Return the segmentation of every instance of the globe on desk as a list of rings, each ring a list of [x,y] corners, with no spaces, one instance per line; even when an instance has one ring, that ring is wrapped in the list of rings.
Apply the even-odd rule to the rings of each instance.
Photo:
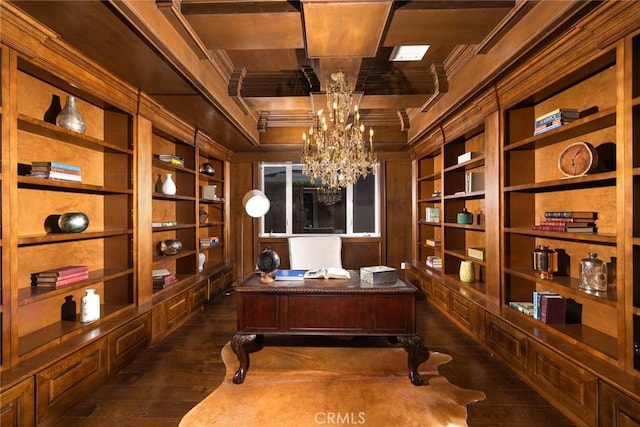
[[[273,277],[276,271],[280,264],[280,258],[278,254],[274,251],[270,249],[264,249],[259,256],[257,262],[257,267],[261,274],[260,283],[270,283],[274,281]]]

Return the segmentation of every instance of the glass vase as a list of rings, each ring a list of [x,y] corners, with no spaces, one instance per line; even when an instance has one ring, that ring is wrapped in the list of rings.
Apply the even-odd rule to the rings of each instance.
[[[546,245],[538,245],[532,253],[532,267],[536,276],[543,279],[549,279],[553,278],[553,273],[557,272],[558,268],[558,257],[557,252]]]
[[[579,272],[580,274],[580,288],[585,290],[598,291],[607,291],[607,266],[605,262],[597,258],[597,253],[591,251],[588,258],[581,259]]]
[[[76,97],[71,96],[67,96],[64,108],[61,111],[56,118],[56,124],[64,128],[83,134],[86,132],[86,125],[84,120],[77,107]]]

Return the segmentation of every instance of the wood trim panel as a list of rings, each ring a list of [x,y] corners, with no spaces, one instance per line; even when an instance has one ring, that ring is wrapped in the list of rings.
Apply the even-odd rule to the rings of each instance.
[[[527,365],[528,343],[527,336],[515,328],[490,313],[486,313],[485,318],[485,341],[486,345],[497,353],[506,363],[517,371],[527,373]]]
[[[599,385],[599,427],[623,427],[640,426],[640,403],[622,394],[606,383],[601,381]]]
[[[88,393],[108,375],[108,360],[107,341],[105,337],[84,348],[41,371],[36,376],[37,424],[50,417],[61,414],[68,409],[82,397]]]
[[[34,389],[33,378],[30,378],[0,394],[0,416],[2,426],[8,426],[25,427],[34,425]]]
[[[596,377],[563,358],[544,346],[530,340],[529,345],[528,359],[529,377],[536,385],[542,388],[547,396],[551,396],[553,400],[562,405],[582,421],[589,425],[596,425],[597,419],[597,391],[598,381]]]
[[[130,361],[140,352],[146,348],[151,340],[151,331],[150,316],[147,314],[121,327],[109,335],[108,339],[109,363],[109,373],[115,372]]]

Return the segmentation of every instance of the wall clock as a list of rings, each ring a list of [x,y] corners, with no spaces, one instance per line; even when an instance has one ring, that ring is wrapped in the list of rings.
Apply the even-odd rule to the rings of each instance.
[[[578,142],[568,145],[560,154],[558,160],[558,167],[563,174],[570,177],[581,176],[595,169],[598,163],[598,155],[596,150],[589,142]]]

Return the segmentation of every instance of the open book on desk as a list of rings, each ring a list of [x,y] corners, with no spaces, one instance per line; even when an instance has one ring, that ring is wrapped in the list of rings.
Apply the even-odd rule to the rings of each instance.
[[[306,279],[350,279],[351,277],[349,271],[339,268],[323,268],[319,269],[309,270],[305,272],[304,277]]]

